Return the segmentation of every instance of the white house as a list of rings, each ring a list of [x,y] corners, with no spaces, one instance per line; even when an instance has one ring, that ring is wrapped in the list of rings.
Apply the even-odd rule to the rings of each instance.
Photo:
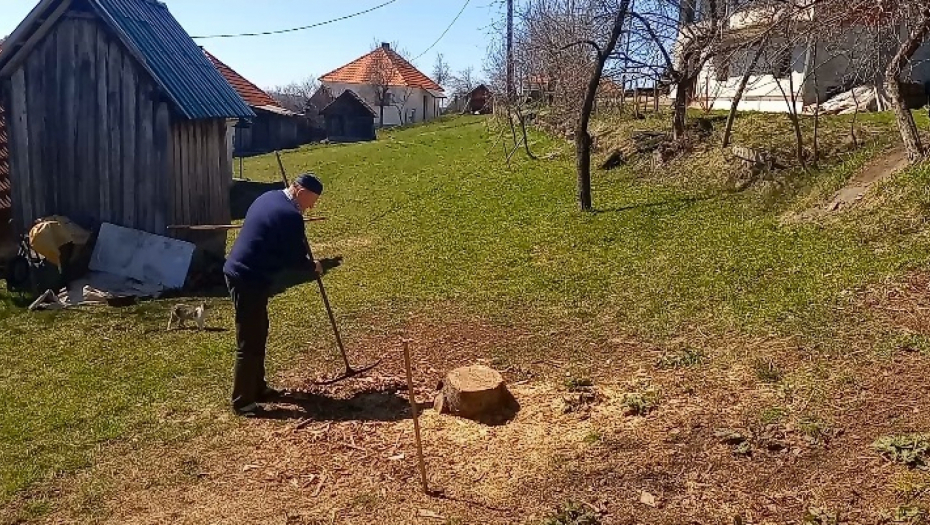
[[[832,36],[815,40],[804,36],[794,41],[786,41],[779,31],[772,31],[765,49],[753,68],[737,109],[744,111],[787,112],[794,103],[797,113],[819,101],[823,103],[832,96],[860,85],[882,82],[882,71],[874,68],[876,64],[886,64],[894,50],[893,46],[881,46],[875,40],[875,31],[857,22],[850,22]],[[740,11],[730,15],[719,52],[705,65],[698,78],[693,100],[703,107],[720,110],[730,110],[739,85],[756,54],[759,39],[773,18],[772,8],[753,8],[751,3]],[[924,45],[918,52],[913,66],[904,72],[906,93],[920,99],[924,84],[930,80],[930,46]],[[815,21],[820,14],[816,6],[797,11],[793,22],[800,27]],[[683,27],[679,35],[679,45],[688,35],[701,30],[702,21]],[[902,36],[907,28],[901,27]]]
[[[352,90],[379,113],[379,119],[383,108],[383,126],[394,126],[431,120],[441,115],[441,103],[445,96],[444,90],[436,83],[392,49],[389,44],[385,43],[373,51],[335,70],[320,77],[321,84],[329,89],[333,97],[339,97],[345,90]]]

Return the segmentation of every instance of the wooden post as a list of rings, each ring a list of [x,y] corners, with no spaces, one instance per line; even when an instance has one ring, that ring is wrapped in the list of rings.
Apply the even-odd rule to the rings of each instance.
[[[403,347],[408,387],[408,393],[414,422],[415,436],[418,460],[418,466],[424,493],[428,495],[429,492],[421,441],[420,429],[418,421],[418,409],[415,401],[414,388],[412,377],[411,361],[409,351],[409,340],[403,339]]]

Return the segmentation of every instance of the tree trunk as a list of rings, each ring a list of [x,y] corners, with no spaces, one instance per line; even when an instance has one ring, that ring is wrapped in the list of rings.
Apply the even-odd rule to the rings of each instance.
[[[738,106],[747,86],[752,73],[763,53],[766,46],[766,41],[759,42],[759,44],[741,80],[733,99],[730,111],[727,118],[723,140],[723,148],[728,147],[731,139],[733,126],[737,112]]]
[[[813,66],[812,71],[812,76],[815,99],[815,108],[812,144],[812,162],[815,168],[817,167],[820,153],[819,148],[820,109],[821,100],[819,90],[819,84],[817,72],[818,65],[817,58],[818,43],[815,37],[812,46],[812,62]]]
[[[789,115],[795,135],[796,143],[796,155],[802,168],[807,169],[807,164],[805,156],[803,134],[800,125],[800,121],[797,111],[797,94],[794,81],[793,67],[789,67],[788,75],[789,91],[790,95],[786,95],[782,87],[782,93],[789,108]]]
[[[850,134],[852,138],[853,144],[856,149],[859,147],[858,138],[856,134],[856,125],[858,117],[859,111],[859,107],[857,97],[855,93],[855,88],[851,92],[855,107],[854,113],[850,125]]]
[[[582,211],[590,211],[592,208],[592,199],[590,169],[591,162],[590,157],[590,150],[592,141],[589,133],[586,127],[576,132],[575,140],[576,144],[577,187],[577,195],[579,206]]]
[[[586,90],[578,121],[575,137],[576,149],[578,203],[582,211],[590,211],[592,207],[590,165],[590,152],[592,139],[588,131],[588,127],[594,103],[606,61],[614,51],[623,28],[629,6],[630,0],[622,0],[613,26],[610,38],[604,49],[596,48],[598,58],[596,66],[592,72]]]
[[[912,57],[930,32],[930,8],[925,8],[922,12],[920,18],[908,37],[901,45],[887,67],[885,77],[886,87],[908,157],[913,162],[920,160],[924,155],[924,149],[912,114],[907,108],[901,92],[900,75],[904,66]]]
[[[695,81],[695,77],[690,74],[682,76],[680,81],[677,84],[676,94],[674,104],[673,127],[673,140],[679,140],[683,138],[685,134],[685,130],[689,93]]]
[[[526,118],[523,114],[521,110],[517,107],[517,113],[522,132],[525,151],[528,157],[533,160],[537,160],[537,158],[532,152],[529,145],[528,140],[528,135],[526,127]]]

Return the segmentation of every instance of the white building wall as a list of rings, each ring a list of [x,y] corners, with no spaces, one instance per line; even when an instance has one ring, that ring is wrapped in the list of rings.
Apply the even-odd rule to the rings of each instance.
[[[390,91],[393,95],[394,105],[384,107],[384,126],[395,126],[420,122],[424,121],[424,107],[426,114],[426,120],[431,120],[439,116],[439,100],[427,91],[419,88],[397,87],[391,87]],[[338,97],[346,90],[351,89],[370,105],[375,111],[379,117],[381,113],[378,103],[377,90],[375,86],[364,84],[354,84],[323,82],[331,91],[334,97]]]
[[[832,95],[855,86],[883,80],[884,72],[878,70],[878,78],[873,78],[874,72],[854,71],[855,68],[872,67],[877,63],[887,63],[894,49],[879,50],[865,27],[849,26],[839,33],[839,40],[826,43],[819,41],[816,58],[816,83],[814,82],[813,57],[809,57],[808,44],[804,41],[795,47],[792,60],[793,82],[798,101],[797,110],[801,111],[803,106],[825,101]],[[734,59],[745,63],[733,63],[729,69],[727,81],[718,81],[714,62],[707,63],[699,78],[696,95],[697,101],[719,110],[730,110],[734,94],[754,50],[748,47]],[[752,75],[737,109],[747,111],[785,112],[791,107],[786,102],[779,85],[786,93],[790,93],[790,83],[787,79],[777,79],[772,75]],[[930,83],[930,42],[925,42],[918,50],[910,64],[902,73],[906,81],[922,84]],[[740,27],[752,24],[758,13],[751,11],[744,16],[734,16],[734,25]],[[764,58],[759,62],[769,62]]]
[[[751,111],[788,112],[791,107],[790,101],[794,100],[796,109],[799,113],[805,104],[805,62],[807,58],[807,51],[805,47],[797,46],[792,50],[790,77],[777,78],[772,74],[755,74],[751,75],[738,107],[739,110]],[[707,64],[699,76],[695,96],[698,101],[718,110],[729,110],[743,75],[752,58],[753,50],[749,49],[735,56],[729,68],[729,75],[726,80],[718,81],[714,62]],[[765,56],[761,58],[755,69],[759,71],[773,68]]]

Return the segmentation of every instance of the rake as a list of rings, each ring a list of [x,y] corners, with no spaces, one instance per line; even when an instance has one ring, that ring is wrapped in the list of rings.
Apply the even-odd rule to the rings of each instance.
[[[337,344],[341,354],[345,367],[344,373],[339,376],[330,379],[314,381],[315,385],[330,385],[350,378],[357,375],[362,374],[376,367],[381,363],[381,359],[371,364],[358,368],[353,368],[350,364],[338,328],[337,324],[322,281],[322,276],[318,274],[317,279],[319,290],[333,330]]]

